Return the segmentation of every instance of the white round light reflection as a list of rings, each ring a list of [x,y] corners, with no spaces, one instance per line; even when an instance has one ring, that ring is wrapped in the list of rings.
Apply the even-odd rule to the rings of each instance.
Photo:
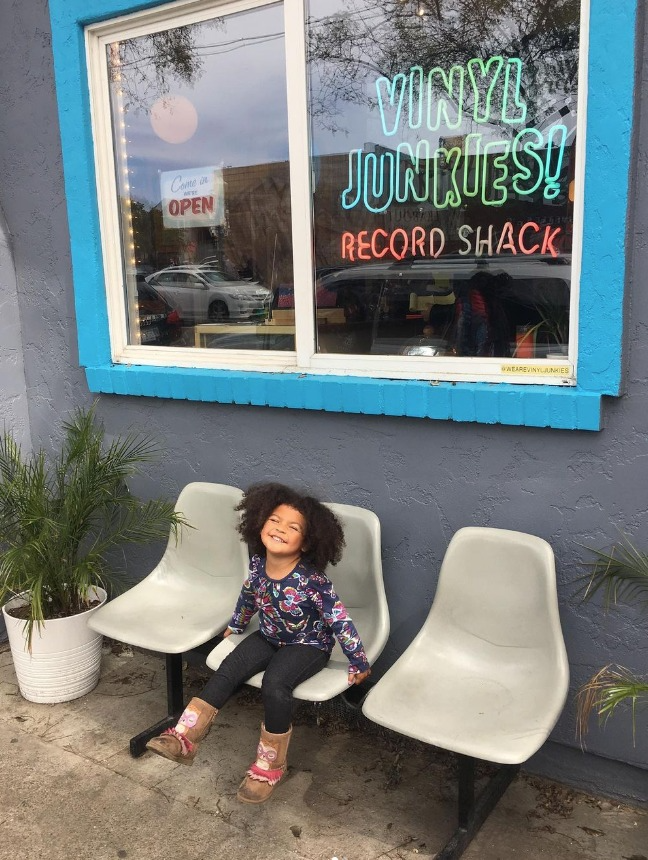
[[[170,96],[161,97],[153,104],[150,110],[150,120],[153,130],[158,137],[170,144],[178,144],[186,142],[195,134],[198,124],[198,116],[195,108],[191,101],[183,96]]]

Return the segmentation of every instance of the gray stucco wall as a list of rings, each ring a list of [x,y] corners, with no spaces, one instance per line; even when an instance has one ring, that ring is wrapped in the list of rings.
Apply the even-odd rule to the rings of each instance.
[[[646,177],[648,57],[641,64],[631,185],[633,204],[628,227],[628,304],[624,396],[604,403],[605,427],[600,433],[572,432],[167,401],[104,395],[98,408],[111,434],[133,426],[156,428],[166,445],[166,457],[140,489],[143,493],[176,495],[182,485],[196,478],[245,486],[256,480],[275,479],[307,486],[326,499],[366,505],[378,513],[383,527],[384,565],[392,625],[391,640],[377,668],[385,667],[403,651],[423,622],[432,600],[439,566],[449,539],[459,527],[473,523],[533,532],[550,541],[556,553],[563,625],[571,666],[573,692],[597,668],[614,661],[646,673],[648,664],[647,616],[625,606],[607,615],[597,605],[580,606],[574,595],[584,545],[603,546],[618,537],[617,526],[629,530],[639,546],[648,547],[648,323],[648,294],[643,285],[648,269],[648,195]],[[16,0],[0,5],[1,111],[0,116],[0,202],[13,240],[27,393],[34,441],[47,440],[61,413],[92,399],[78,365],[69,250],[46,0]],[[572,694],[552,739],[530,767],[593,790],[648,800],[648,719],[639,715],[635,747],[628,717],[615,718],[604,732],[592,728],[584,754],[575,740],[574,700]],[[130,556],[132,569],[143,575],[156,552]],[[7,299],[2,281],[0,302]]]
[[[28,406],[23,360],[21,328],[17,294],[16,276],[11,243],[3,213],[0,208],[0,432],[7,430],[12,432],[15,438],[25,452],[31,449]],[[0,642],[6,640],[6,630],[4,620],[0,614]]]
[[[0,210],[0,408],[0,427],[10,429],[19,443],[25,450],[29,450],[31,443],[29,429],[28,407],[22,348],[22,335],[17,294],[16,275],[10,238],[2,211]]]

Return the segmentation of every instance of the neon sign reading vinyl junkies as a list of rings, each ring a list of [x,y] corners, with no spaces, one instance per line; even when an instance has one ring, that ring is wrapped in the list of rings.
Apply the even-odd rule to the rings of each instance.
[[[517,131],[511,139],[489,140],[481,132],[471,132],[460,138],[462,145],[436,146],[429,140],[419,140],[414,150],[408,142],[399,142],[393,150],[369,152],[357,149],[348,153],[348,187],[342,192],[341,203],[344,210],[361,207],[374,214],[385,212],[394,203],[430,203],[438,210],[457,208],[471,199],[491,207],[502,207],[512,194],[522,198],[535,194],[541,189],[545,200],[552,201],[561,193],[560,181],[568,135],[567,127],[559,122],[544,130],[526,126],[527,106],[521,94],[523,65],[521,59],[496,56],[487,60],[471,59],[464,65],[454,65],[448,72],[436,66],[426,74],[421,66],[412,66],[408,74],[398,73],[393,78],[379,77],[376,81],[377,100],[383,133],[392,138],[405,119],[410,130],[426,129],[432,132],[444,127],[455,132],[466,118],[479,125],[501,123]]]

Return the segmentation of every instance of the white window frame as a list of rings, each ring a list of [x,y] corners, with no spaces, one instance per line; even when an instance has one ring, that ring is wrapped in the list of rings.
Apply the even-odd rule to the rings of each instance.
[[[120,225],[106,48],[111,43],[146,35],[163,29],[198,23],[213,17],[274,5],[276,0],[181,0],[85,27],[85,35],[98,205],[112,360],[114,364],[312,374],[410,380],[451,381],[576,386],[579,293],[583,223],[588,40],[589,0],[581,0],[579,55],[577,166],[575,177],[569,347],[567,360],[454,357],[373,356],[317,353],[313,277],[311,181],[305,17],[303,0],[283,0],[284,16],[292,224],[295,319],[295,351],[226,350],[129,345],[122,275],[123,270]]]

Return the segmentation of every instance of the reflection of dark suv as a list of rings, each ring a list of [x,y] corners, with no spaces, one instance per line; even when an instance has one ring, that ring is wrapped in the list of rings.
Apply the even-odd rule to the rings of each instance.
[[[507,357],[516,353],[521,331],[529,332],[535,346],[535,357],[541,357],[567,343],[571,267],[569,258],[522,258],[511,256],[472,258],[455,255],[433,260],[411,258],[395,263],[373,263],[346,268],[326,274],[317,283],[318,308],[327,305],[343,309],[344,324],[334,324],[322,312],[318,314],[318,349],[332,353],[429,355],[442,354]]]

